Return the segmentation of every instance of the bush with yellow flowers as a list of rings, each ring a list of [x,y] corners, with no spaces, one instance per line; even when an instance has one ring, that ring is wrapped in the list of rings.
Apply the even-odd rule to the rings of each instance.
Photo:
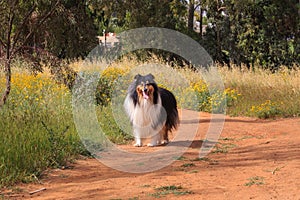
[[[1,140],[0,145],[0,186],[5,185],[12,184],[19,181],[30,181],[33,177],[38,177],[40,173],[48,167],[64,166],[67,162],[79,153],[85,151],[76,133],[72,115],[71,98],[71,94],[68,88],[64,85],[56,83],[49,75],[33,75],[29,73],[23,72],[21,73],[13,73],[11,91],[7,102],[0,110],[0,136]],[[5,82],[4,76],[0,74],[0,88],[4,88]]]
[[[184,84],[174,83],[170,80],[160,76],[158,73],[155,78],[158,82],[157,81],[158,86],[170,90],[175,95],[178,102],[178,104],[181,108],[190,109],[198,111],[213,112],[224,112],[226,107],[233,106],[238,99],[240,95],[235,89],[228,88],[223,91],[214,90],[210,92],[208,86],[202,79],[193,80],[188,87]],[[98,85],[96,93],[96,100],[98,105],[106,106],[110,103],[114,85],[118,80],[121,76],[127,75],[129,69],[122,67],[123,68],[113,67],[109,67],[102,72]],[[128,85],[130,82],[124,84]]]
[[[266,100],[265,102],[256,106],[252,106],[250,110],[250,114],[251,114],[257,117],[262,119],[273,118],[280,114],[281,114],[280,105],[281,104],[273,102],[270,100]]]
[[[112,67],[108,67],[102,72],[99,80],[95,96],[97,104],[100,105],[107,106],[108,104],[111,100],[111,96],[113,91],[114,85],[118,78],[125,75],[126,74],[128,70],[127,70],[124,68]]]
[[[209,112],[215,111],[213,112],[224,112],[227,106],[228,107],[232,107],[241,95],[235,89],[227,88],[223,91],[213,90],[214,91],[209,91],[209,89],[207,85],[203,80],[200,80],[196,82],[192,82],[190,90],[194,92],[196,94],[197,98],[197,109],[195,110]]]
[[[70,92],[65,85],[55,83],[51,78],[44,75],[35,75],[23,73],[24,74],[18,73],[12,76],[12,89],[11,93],[9,97],[8,106],[13,110],[17,109],[23,111],[24,113],[39,114],[43,110],[48,109],[65,110],[62,106],[66,106],[63,101],[70,101]]]

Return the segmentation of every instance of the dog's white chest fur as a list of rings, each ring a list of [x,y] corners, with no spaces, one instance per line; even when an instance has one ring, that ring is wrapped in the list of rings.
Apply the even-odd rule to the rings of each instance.
[[[150,146],[155,146],[160,143],[161,139],[159,132],[162,128],[164,123],[163,120],[158,124],[157,123],[159,119],[161,112],[162,105],[161,104],[161,100],[159,96],[157,105],[152,103],[152,102],[147,99],[145,99],[141,101],[134,106],[133,100],[131,99],[130,95],[127,95],[126,100],[125,98],[124,106],[128,115],[129,116],[133,126],[133,132],[136,142],[135,146],[142,146],[142,139],[147,138],[151,138],[151,142],[147,145]]]

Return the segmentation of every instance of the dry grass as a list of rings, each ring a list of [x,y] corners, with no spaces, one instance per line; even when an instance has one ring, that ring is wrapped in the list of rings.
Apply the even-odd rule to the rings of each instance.
[[[251,113],[252,106],[258,106],[265,103],[267,101],[277,104],[278,107],[281,111],[281,115],[285,117],[296,116],[300,116],[300,72],[299,68],[295,68],[291,70],[283,66],[277,73],[273,73],[268,70],[264,70],[258,68],[254,70],[249,70],[244,67],[240,68],[234,67],[231,71],[226,68],[219,68],[219,71],[222,76],[225,86],[226,87],[235,88],[241,95],[239,100],[235,107],[230,109],[229,113],[233,115],[255,115],[255,113]]]
[[[0,137],[4,139],[0,146],[0,155],[4,155],[0,161],[0,186],[11,184],[17,181],[24,181],[33,174],[38,176],[47,166],[60,165],[78,152],[82,151],[81,146],[78,150],[80,142],[75,129],[72,113],[71,100],[71,94],[64,85],[58,84],[49,77],[51,73],[47,72],[34,76],[24,69],[21,65],[13,68],[12,90],[7,104],[0,111],[1,116],[0,127]],[[284,67],[276,73],[257,68],[254,72],[244,68],[235,67],[231,70],[225,68],[217,67],[225,86],[223,95],[232,99],[232,104],[227,109],[227,114],[239,116],[244,115],[267,118],[268,117],[285,117],[300,116],[300,70],[296,68],[291,70]],[[143,74],[152,73],[156,76],[156,80],[159,85],[166,86],[176,94],[186,90],[185,86],[198,94],[198,99],[204,97],[205,108],[209,110],[214,96],[207,92],[207,86],[203,80],[203,72],[191,70],[188,65],[182,66],[166,64],[164,60],[154,56],[146,62],[140,62],[130,56],[111,64],[109,69],[105,70],[108,64],[104,63],[89,64],[82,61],[75,62],[70,65],[78,72],[83,71],[90,72],[99,71],[106,76],[122,76],[121,72],[127,72],[131,75],[125,77],[131,81],[136,72]],[[118,127],[112,123],[115,121],[108,108],[104,107],[98,112],[100,123],[107,124],[106,130],[116,142],[127,141],[121,131],[116,131]],[[189,103],[196,103],[188,96],[180,95],[184,97],[178,100],[180,104]],[[4,74],[0,71],[0,88],[2,92],[5,85]],[[55,138],[61,142],[57,152],[53,150],[57,143]],[[125,84],[125,92],[129,84]],[[188,85],[183,81],[179,80],[187,80]],[[139,66],[139,70],[134,69]]]
[[[224,85],[224,89],[234,90],[239,94],[238,99],[234,104],[227,108],[227,114],[234,116],[250,116],[268,118],[270,110],[270,105],[274,107],[276,117],[295,117],[300,116],[300,71],[298,65],[291,69],[283,66],[278,72],[274,73],[266,69],[262,69],[256,66],[255,70],[248,70],[245,66],[239,67],[233,66],[231,70],[225,67],[217,66],[219,74],[223,80]],[[141,62],[133,57],[125,57],[121,60],[112,63],[109,67],[116,68],[121,68],[131,74],[130,78],[133,78],[135,72],[142,72],[142,74],[151,73],[156,74],[156,81],[163,86],[173,90],[177,83],[176,82],[179,78],[184,79],[193,87],[199,87],[199,82],[203,90],[208,87],[203,79],[206,73],[200,70],[196,71],[192,70],[189,65],[179,66],[175,63],[167,63],[161,58],[152,55],[147,62]],[[72,64],[74,69],[88,71],[96,68],[101,71],[105,69],[108,65],[105,63],[99,63],[96,65],[82,65],[82,61]],[[138,66],[149,66],[143,71],[135,70]],[[170,67],[174,70],[170,74]],[[158,65],[164,66],[160,68],[154,66],[160,66]],[[257,113],[258,110],[264,113]],[[269,116],[273,117],[272,112]]]

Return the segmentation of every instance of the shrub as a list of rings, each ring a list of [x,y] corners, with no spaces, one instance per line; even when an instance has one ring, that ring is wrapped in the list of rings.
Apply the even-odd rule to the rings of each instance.
[[[277,103],[271,102],[271,100],[267,100],[267,101],[261,104],[256,106],[252,106],[250,110],[250,113],[255,116],[259,118],[265,119],[269,118],[273,118],[280,114],[281,114],[281,110],[279,108],[279,104]]]
[[[126,74],[127,70],[115,67],[110,67],[106,69],[105,69],[101,75],[101,76],[98,82],[98,85],[95,96],[96,100],[96,101],[98,105],[107,106],[108,104],[111,100],[111,94],[112,94],[115,82],[118,78]]]
[[[7,103],[0,110],[1,119],[0,122],[0,136],[1,140],[0,147],[0,185],[7,185],[19,181],[28,181],[28,177],[37,176],[41,174],[47,167],[57,167],[66,165],[68,161],[72,160],[77,154],[84,151],[79,138],[76,133],[73,121],[70,101],[71,97],[69,90],[63,85],[57,84],[45,75],[33,75],[24,73],[14,73],[12,79],[12,89]],[[0,86],[4,85],[2,77],[0,80]]]
[[[179,106],[182,108],[190,109],[198,111],[212,112],[212,108],[216,112],[224,112],[226,107],[231,107],[238,99],[240,95],[235,89],[228,88],[224,91],[217,91],[219,90],[210,91],[206,83],[201,79],[193,80],[189,87],[185,88],[179,83],[177,83],[177,88],[171,79],[167,79],[158,73],[155,78],[157,82],[158,86],[172,91],[175,95],[178,101]],[[104,106],[108,106],[111,101],[112,96],[111,96],[114,89],[115,84],[121,76],[127,75],[129,69],[121,66],[122,67],[110,67],[103,71],[99,80],[97,89],[96,94],[96,101],[98,105]],[[129,85],[129,82],[125,84]]]
[[[199,81],[192,83],[191,86],[192,91],[196,94],[198,107],[196,110],[201,111],[210,112],[215,111],[213,112],[221,113],[225,111],[226,107],[230,107],[234,105],[234,104],[238,99],[241,94],[240,94],[234,89],[228,88],[223,91],[216,90],[210,91],[207,85],[204,81],[200,80]]]

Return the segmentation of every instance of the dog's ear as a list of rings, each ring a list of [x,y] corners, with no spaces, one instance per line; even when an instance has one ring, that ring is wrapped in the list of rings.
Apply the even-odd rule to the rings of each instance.
[[[152,79],[155,79],[154,74],[153,76],[150,72],[150,74],[146,75]]]
[[[135,75],[134,79],[136,80],[142,76],[140,74],[136,74],[138,75]]]

